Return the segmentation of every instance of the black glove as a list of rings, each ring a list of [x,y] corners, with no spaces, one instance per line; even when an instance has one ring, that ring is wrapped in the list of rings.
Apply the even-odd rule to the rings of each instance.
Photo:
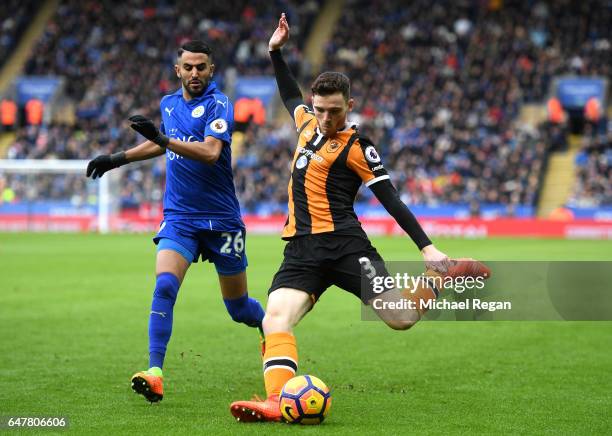
[[[89,162],[87,168],[86,172],[86,176],[88,177],[92,176],[93,179],[99,178],[106,172],[110,170],[121,166],[128,163],[125,152],[120,152],[110,155],[102,155],[98,156]]]
[[[169,138],[161,133],[151,120],[144,117],[140,115],[136,115],[129,118],[132,123],[130,127],[135,130],[147,139],[153,142],[163,148],[167,146],[169,142]]]

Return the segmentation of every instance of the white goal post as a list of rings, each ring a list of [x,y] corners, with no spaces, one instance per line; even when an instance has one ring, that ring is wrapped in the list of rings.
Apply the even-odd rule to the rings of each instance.
[[[37,176],[50,175],[82,175],[84,183],[97,183],[97,230],[101,233],[108,233],[110,229],[111,199],[111,177],[109,173],[93,182],[86,178],[85,174],[88,162],[87,160],[30,159],[12,160],[0,159],[0,178],[4,179],[6,185],[10,186],[6,179],[17,176],[29,176],[35,179]],[[32,201],[30,194],[23,202]],[[35,189],[25,189],[29,192],[34,192],[31,196],[35,195]]]

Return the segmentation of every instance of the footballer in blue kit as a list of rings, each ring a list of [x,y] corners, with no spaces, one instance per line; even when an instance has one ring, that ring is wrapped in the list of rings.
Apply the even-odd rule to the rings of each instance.
[[[247,259],[244,253],[244,228],[234,187],[231,165],[231,147],[223,147],[214,165],[183,157],[171,150],[166,150],[166,189],[164,197],[164,219],[154,240],[158,247],[180,244],[177,248],[191,262],[197,262],[199,256],[214,263],[219,274],[230,275],[244,271],[247,265]],[[161,133],[169,137],[188,142],[201,142],[207,137],[212,137],[230,145],[233,126],[233,108],[228,98],[218,90],[214,82],[210,82],[204,94],[187,101],[183,98],[182,89],[162,99],[160,105],[162,117]]]
[[[180,286],[189,266],[199,260],[212,262],[218,274],[222,297],[229,314],[234,321],[260,328],[264,312],[259,302],[248,296],[246,274],[245,229],[235,191],[231,166],[231,137],[234,125],[232,104],[212,80],[215,68],[211,48],[202,41],[195,40],[183,44],[179,50],[175,71],[183,86],[174,93],[163,97],[160,103],[162,121],[159,130],[152,121],[140,115],[130,116],[131,126],[147,140],[128,150],[108,155],[100,155],[88,163],[87,177],[100,178],[105,172],[128,163],[166,155],[166,188],[164,196],[164,217],[154,241],[157,246],[156,267],[156,282],[149,320],[149,369],[135,374],[131,380],[132,389],[153,403],[163,399],[163,376],[162,369],[168,343],[172,332],[173,310]]]

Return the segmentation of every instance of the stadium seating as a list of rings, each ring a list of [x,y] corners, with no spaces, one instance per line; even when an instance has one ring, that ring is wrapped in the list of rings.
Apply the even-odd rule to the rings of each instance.
[[[264,0],[235,2],[213,1],[205,3],[187,0],[173,4],[162,2],[156,7],[148,7],[139,1],[131,1],[119,6],[113,1],[89,2],[71,0],[62,2],[27,63],[25,73],[32,75],[56,74],[67,78],[66,94],[76,102],[77,123],[73,126],[55,124],[39,127],[23,127],[7,153],[11,159],[34,158],[87,159],[101,153],[109,153],[132,146],[138,140],[125,121],[131,114],[140,113],[159,121],[159,99],[179,86],[172,66],[177,46],[188,39],[199,38],[209,41],[214,49],[215,63],[220,74],[215,78],[222,87],[224,75],[247,74],[272,74],[267,53],[267,38],[271,24],[276,21],[277,10]],[[163,160],[157,160],[126,172],[122,185],[121,203],[124,207],[137,206],[142,202],[160,201],[164,182],[165,168]],[[312,0],[297,8],[287,4],[281,5],[295,23],[292,59],[296,59],[317,8],[317,2]]]
[[[536,203],[549,148],[553,140],[545,129],[535,130],[517,122],[522,103],[545,100],[552,77],[567,73],[610,76],[609,9],[601,1],[575,2],[416,2],[349,0],[326,48],[326,69],[343,71],[353,79],[352,92],[357,102],[353,115],[365,134],[378,144],[403,200],[410,205],[464,204],[473,215],[479,215],[483,204],[501,204],[503,214],[511,216],[524,207],[530,215]],[[115,2],[85,2],[73,0],[62,3],[27,65],[27,74],[61,74],[68,78],[67,94],[77,102],[77,126],[23,127],[9,151],[9,158],[86,158],[128,147],[137,140],[125,123],[127,116],[138,112],[158,120],[158,99],[177,85],[170,64],[178,42],[196,36],[210,40],[217,53],[215,60],[220,71],[247,75],[270,74],[266,43],[279,10],[263,0],[236,4],[219,1],[201,3],[182,1],[173,6],[163,2],[153,9],[136,0],[117,7]],[[236,160],[235,185],[244,211],[268,214],[284,212],[289,164],[295,139],[291,126],[272,121],[263,126],[249,125],[244,133],[244,151]],[[121,200],[123,207],[135,207],[144,202],[160,202],[165,170],[161,159],[125,172]],[[301,51],[320,2],[311,1],[294,8],[287,7],[295,41],[286,52],[295,74],[303,73]],[[602,179],[591,170],[581,172],[580,195],[590,193],[591,179]],[[375,210],[378,206],[368,190],[361,190],[359,202]],[[317,72],[301,76],[306,88]],[[602,195],[596,201],[608,205],[611,196]],[[83,29],[84,21],[95,24]]]
[[[3,0],[0,12],[0,68],[8,58],[16,47],[20,39],[35,13],[35,8],[38,2],[34,0]]]
[[[585,142],[581,151],[577,156],[576,163],[578,167],[576,184],[573,194],[568,202],[568,206],[579,208],[593,208],[605,205],[612,205],[612,133],[608,132],[607,136],[586,137]]]
[[[486,202],[506,204],[510,215],[522,204],[534,207],[550,141],[546,131],[533,131],[515,122],[523,102],[544,100],[552,76],[574,72],[584,74],[609,74],[609,64],[598,53],[605,48],[606,22],[600,8],[575,4],[538,2],[535,6],[528,2],[491,3],[488,8],[476,3],[461,4],[419,1],[406,5],[398,1],[349,1],[326,51],[326,69],[341,71],[353,78],[352,91],[357,101],[355,112],[364,132],[380,145],[404,201],[410,204],[471,203],[478,214],[478,205]],[[264,185],[276,186],[277,173],[265,171],[278,158],[275,153],[256,167]],[[245,203],[263,204],[270,195],[268,191],[253,189]],[[569,18],[578,15],[589,23],[588,34],[583,22]],[[372,201],[368,191],[362,190],[362,201]],[[282,192],[275,192],[272,197],[283,198]]]

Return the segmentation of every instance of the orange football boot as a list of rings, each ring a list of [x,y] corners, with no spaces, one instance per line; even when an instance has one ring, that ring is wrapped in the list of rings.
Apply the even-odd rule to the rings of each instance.
[[[230,411],[237,421],[242,422],[280,422],[282,417],[280,409],[280,405],[279,396],[276,395],[268,397],[264,402],[259,397],[255,396],[255,399],[251,401],[239,401],[233,402],[230,406]]]
[[[163,398],[163,376],[158,368],[152,369],[145,371],[141,371],[133,375],[131,379],[131,386],[135,393],[143,395],[146,399],[152,403],[161,401]]]

